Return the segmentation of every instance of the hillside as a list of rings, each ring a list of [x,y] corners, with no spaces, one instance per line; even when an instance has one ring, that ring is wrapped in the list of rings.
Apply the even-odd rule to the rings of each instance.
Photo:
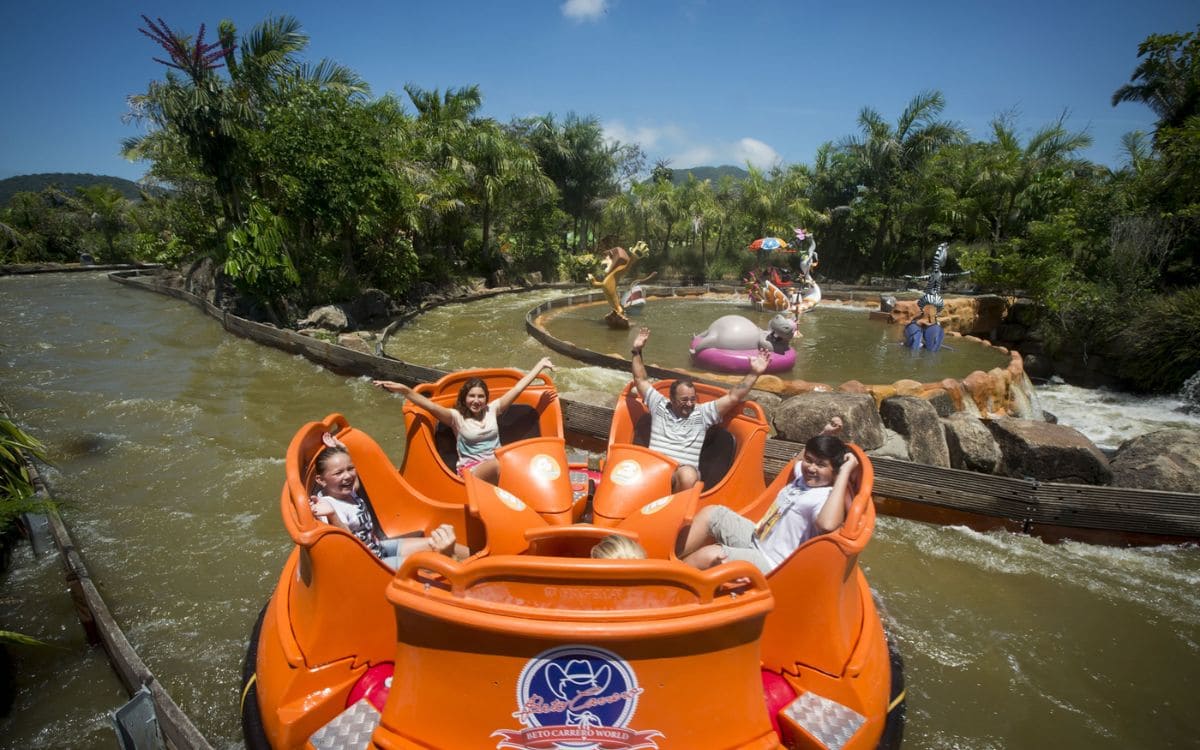
[[[85,173],[44,173],[15,176],[0,180],[0,206],[6,205],[13,195],[19,192],[38,192],[52,184],[67,193],[74,193],[75,189],[100,184],[110,185],[118,190],[129,200],[140,200],[140,188],[136,183],[123,178]]]
[[[681,169],[673,169],[673,177],[672,181],[676,186],[686,183],[689,173],[695,177],[698,181],[711,180],[715,183],[724,175],[730,175],[736,180],[745,179],[749,174],[745,169],[731,165],[713,166],[704,166]]]

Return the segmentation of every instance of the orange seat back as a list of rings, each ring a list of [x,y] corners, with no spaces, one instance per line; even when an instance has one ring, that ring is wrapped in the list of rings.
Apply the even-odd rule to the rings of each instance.
[[[762,407],[754,401],[744,401],[733,407],[720,424],[711,428],[702,449],[699,468],[705,487],[699,506],[713,504],[740,505],[746,498],[757,496],[764,488],[762,464],[769,428]],[[649,413],[637,390],[635,382],[631,381],[622,390],[615,408],[608,441],[610,448],[616,444],[649,445]],[[726,390],[709,384],[696,382],[697,400],[702,403],[718,399],[727,394]],[[672,380],[653,382],[654,389],[668,399]]]
[[[321,436],[326,432],[344,434],[349,427],[344,418],[334,413],[321,422],[309,422],[298,431],[290,443],[285,462],[286,477],[281,496],[281,511],[286,531],[299,548],[294,566],[288,565],[280,586],[286,586],[288,616],[275,618],[286,659],[293,666],[317,667],[352,655],[358,665],[387,659],[392,647],[392,619],[386,607],[381,607],[381,593],[393,572],[352,534],[313,517],[309,502],[311,476],[316,455],[325,447]]]
[[[524,501],[551,524],[571,524],[574,505],[574,498],[564,438],[551,436],[527,439],[509,445],[501,446],[495,453],[500,468],[499,485]]]
[[[432,414],[406,400],[403,407],[405,426],[406,451],[400,470],[422,494],[444,501],[466,503],[466,496],[462,478],[457,474],[453,447],[445,445],[439,437],[448,431]],[[525,410],[536,418],[531,424],[522,426],[519,436],[563,437],[561,405],[553,395],[555,391],[553,382],[546,373],[542,373],[515,399],[512,411]],[[453,409],[461,386],[471,377],[479,377],[487,384],[490,401],[500,397],[520,380],[524,373],[511,369],[477,369],[450,373],[434,383],[418,385],[415,390],[441,406]],[[502,444],[513,439],[506,427],[505,415],[499,417]]]
[[[643,447],[630,444],[610,444],[601,479],[597,485],[593,499],[593,515],[597,525],[614,525],[649,502],[671,494],[673,473],[678,465],[675,461]]]
[[[679,535],[695,514],[702,488],[700,483],[686,490],[650,501],[615,523],[616,530],[636,536],[649,558],[676,559],[676,551]]]
[[[564,742],[585,723],[593,743],[604,736],[625,746],[778,748],[764,707],[757,639],[772,598],[760,573],[746,562],[706,571],[664,560],[601,560],[501,555],[457,564],[447,558],[421,552],[407,560],[389,586],[387,597],[395,607],[398,639],[395,662],[406,666],[394,681],[373,741],[378,747],[549,747],[552,737]],[[718,675],[719,687],[689,691],[686,710],[679,705],[679,691],[668,686],[711,684]],[[751,581],[735,597],[732,582],[743,576]],[[552,535],[569,533],[572,527],[545,529]]]
[[[521,554],[529,548],[530,543],[526,536],[526,530],[547,527],[547,521],[531,506],[522,499],[507,490],[489,483],[468,472],[464,477],[471,513],[482,521],[486,540],[481,553],[488,555],[506,555]]]

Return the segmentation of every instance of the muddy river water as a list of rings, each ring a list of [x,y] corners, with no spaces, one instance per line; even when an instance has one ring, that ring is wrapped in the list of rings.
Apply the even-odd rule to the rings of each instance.
[[[183,302],[117,285],[98,274],[0,278],[0,393],[16,420],[47,444],[54,465],[44,472],[98,585],[141,656],[216,748],[241,746],[238,706],[240,667],[251,625],[274,585],[289,546],[278,515],[284,450],[300,425],[338,410],[400,457],[401,402],[370,387],[366,379],[337,376],[305,360],[226,335],[218,323]],[[1069,748],[1196,747],[1200,740],[1200,550],[1196,546],[1120,549],[1071,543],[1052,545],[1008,532],[984,533],[882,517],[861,561],[906,663],[909,713],[904,745],[914,748]],[[107,714],[125,700],[101,653],[83,642],[55,556],[35,557],[24,544],[0,587],[0,629],[26,633],[50,644],[48,648],[15,647],[20,692],[13,713],[0,721],[0,747],[113,748]],[[521,329],[525,310],[556,293],[535,293],[440,309],[395,337],[392,354],[435,367],[528,366],[546,352]],[[626,375],[562,363],[555,377],[561,389],[618,389]]]

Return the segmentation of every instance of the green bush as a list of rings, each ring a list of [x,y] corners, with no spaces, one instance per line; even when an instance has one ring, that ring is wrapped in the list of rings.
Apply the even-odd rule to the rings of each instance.
[[[44,447],[39,441],[23,431],[7,418],[0,417],[0,532],[6,530],[16,517],[25,512],[46,510],[46,503],[36,498],[33,482],[22,455],[27,455],[45,461]]]
[[[1136,310],[1118,334],[1114,355],[1118,356],[1119,375],[1138,389],[1157,392],[1177,392],[1186,380],[1200,370],[1200,311],[1200,287],[1192,287],[1173,294],[1147,298],[1145,305]]]

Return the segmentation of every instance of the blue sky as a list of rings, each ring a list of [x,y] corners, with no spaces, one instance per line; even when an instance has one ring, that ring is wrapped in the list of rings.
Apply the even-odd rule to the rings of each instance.
[[[244,32],[270,15],[291,14],[311,37],[307,60],[328,57],[357,71],[378,95],[403,92],[405,83],[444,90],[478,83],[484,97],[484,113],[500,120],[545,113],[595,115],[613,138],[642,145],[651,161],[667,158],[673,167],[811,162],[818,145],[857,133],[857,113],[869,105],[893,123],[915,93],[940,89],[948,103],[943,115],[985,140],[993,117],[1012,112],[1024,136],[1066,114],[1068,128],[1090,132],[1096,143],[1083,155],[1112,167],[1121,164],[1120,137],[1128,131],[1152,129],[1153,113],[1139,104],[1110,105],[1112,92],[1127,81],[1137,63],[1137,46],[1149,33],[1192,32],[1200,21],[1200,5],[1193,0],[949,1],[910,2],[775,0],[500,0],[463,2],[256,0],[198,2],[101,0],[90,2],[0,0],[0,177],[37,172],[89,172],[139,179],[146,165],[126,162],[119,154],[121,139],[140,133],[137,126],[123,122],[127,98],[163,75],[157,46],[137,32],[143,12],[191,35],[205,22],[211,39],[220,20],[228,17]]]

